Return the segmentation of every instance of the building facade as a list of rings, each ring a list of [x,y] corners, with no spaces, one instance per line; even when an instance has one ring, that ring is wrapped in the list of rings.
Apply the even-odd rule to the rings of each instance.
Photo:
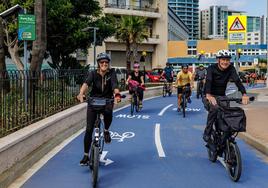
[[[106,15],[113,15],[117,17],[124,15],[147,17],[147,25],[149,33],[149,39],[144,41],[139,45],[138,50],[139,59],[143,51],[147,51],[146,62],[146,69],[149,69],[157,67],[163,67],[167,60],[167,53],[168,31],[168,6],[167,0],[103,0],[99,0],[100,5],[103,9],[103,13]],[[113,37],[110,37],[104,41],[102,45],[97,47],[97,53],[105,51],[111,55],[112,61],[112,66],[117,67],[126,67],[126,48],[125,44],[120,42]],[[93,62],[93,49],[91,48],[88,53],[88,61],[91,65]]]
[[[168,0],[168,3],[169,5],[180,18],[182,19],[189,29],[190,33],[190,39],[198,39],[199,35],[199,0]]]
[[[171,41],[184,40],[188,40],[189,38],[189,30],[185,23],[181,20],[173,10],[169,7],[168,8],[168,40]]]
[[[241,11],[239,11],[229,10],[227,6],[210,6],[210,8],[205,10],[202,10],[200,13],[201,18],[200,21],[200,38],[203,39],[225,39],[228,37],[227,36],[228,16],[235,15],[240,15],[245,13]]]

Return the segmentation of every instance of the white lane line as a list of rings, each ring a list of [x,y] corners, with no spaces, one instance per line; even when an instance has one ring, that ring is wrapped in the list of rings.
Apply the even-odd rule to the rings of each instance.
[[[167,109],[171,107],[172,106],[174,105],[172,104],[169,105],[162,109],[160,113],[159,112],[158,116],[163,116],[163,115]]]
[[[76,138],[82,134],[85,130],[85,129],[86,128],[82,129],[67,139],[53,149],[42,158],[29,169],[21,176],[14,181],[8,188],[16,188],[20,187],[29,179],[40,169],[52,158],[58,153],[66,146],[70,143]],[[117,112],[129,107],[130,106],[129,104],[127,105],[122,107],[114,110],[113,112]],[[155,96],[148,98],[144,99],[144,101],[150,100],[161,97],[159,96]]]
[[[155,142],[159,157],[161,158],[166,157],[166,156],[161,143],[160,132],[160,125],[158,122],[155,126]]]

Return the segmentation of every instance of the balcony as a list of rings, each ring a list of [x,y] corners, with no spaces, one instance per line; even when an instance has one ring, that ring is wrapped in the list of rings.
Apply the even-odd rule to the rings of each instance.
[[[154,8],[153,5],[150,4],[149,1],[143,1],[130,4],[125,1],[119,3],[115,3],[107,1],[106,0],[106,4],[104,6],[104,13],[109,14],[123,15],[127,15],[142,16],[152,18],[160,18],[161,16],[161,15],[158,8]]]
[[[143,41],[142,44],[152,44],[156,45],[161,43],[159,36],[160,35],[151,35],[148,39],[148,40]],[[106,39],[105,42],[112,43],[119,43],[119,41],[114,37],[110,37]]]

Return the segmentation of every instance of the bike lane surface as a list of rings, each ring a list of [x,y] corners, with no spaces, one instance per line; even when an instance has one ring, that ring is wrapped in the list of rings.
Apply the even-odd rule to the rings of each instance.
[[[141,112],[131,116],[129,107],[114,113],[114,118],[111,131],[116,132],[120,135],[127,132],[131,132],[135,134],[133,138],[113,139],[111,144],[105,146],[104,150],[108,152],[105,158],[114,161],[106,166],[102,163],[99,173],[99,180],[98,187],[121,188],[152,187],[156,188],[197,187],[242,187],[246,188],[259,187],[268,187],[268,165],[257,155],[256,151],[248,146],[242,141],[238,139],[238,144],[241,150],[243,169],[241,178],[238,183],[234,183],[230,180],[226,171],[222,165],[218,162],[212,164],[208,159],[206,149],[202,140],[202,136],[207,114],[202,105],[201,100],[193,99],[192,105],[189,103],[186,114],[186,118],[176,111],[177,103],[175,94],[171,97],[162,98],[161,97],[150,100],[144,102],[144,108]],[[83,154],[83,138],[84,134],[81,134],[52,158],[22,186],[26,188],[37,188],[58,187],[71,188],[76,187],[80,188],[87,187],[91,187],[91,173],[87,167],[80,167],[78,164]],[[159,157],[155,139],[156,123],[160,128],[160,137],[165,157]],[[171,104],[173,105],[166,109],[162,116],[159,116],[160,111]],[[131,134],[125,134],[126,137]]]

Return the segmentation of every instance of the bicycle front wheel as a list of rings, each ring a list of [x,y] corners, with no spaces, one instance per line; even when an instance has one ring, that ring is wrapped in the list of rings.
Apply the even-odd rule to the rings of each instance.
[[[185,119],[186,113],[186,96],[187,95],[183,94],[182,99],[182,104],[183,116]]]
[[[163,93],[163,97],[166,97],[166,86],[164,84],[163,88],[163,92],[161,93]]]
[[[227,159],[227,167],[228,173],[231,179],[235,182],[236,182],[240,179],[242,171],[242,165],[241,156],[239,148],[236,143],[232,143],[232,141],[229,146],[230,150],[229,157],[229,159]]]
[[[131,104],[130,109],[131,107],[130,111],[131,109],[131,115],[133,115],[134,111],[134,105],[135,107],[134,101],[134,97],[132,95],[131,100]]]
[[[93,155],[93,159],[92,174],[92,183],[94,188],[97,186],[98,177],[99,163],[99,157],[100,159],[99,155],[100,155],[99,151],[99,147],[98,147],[94,145],[93,144],[93,148],[92,148],[94,153]]]

